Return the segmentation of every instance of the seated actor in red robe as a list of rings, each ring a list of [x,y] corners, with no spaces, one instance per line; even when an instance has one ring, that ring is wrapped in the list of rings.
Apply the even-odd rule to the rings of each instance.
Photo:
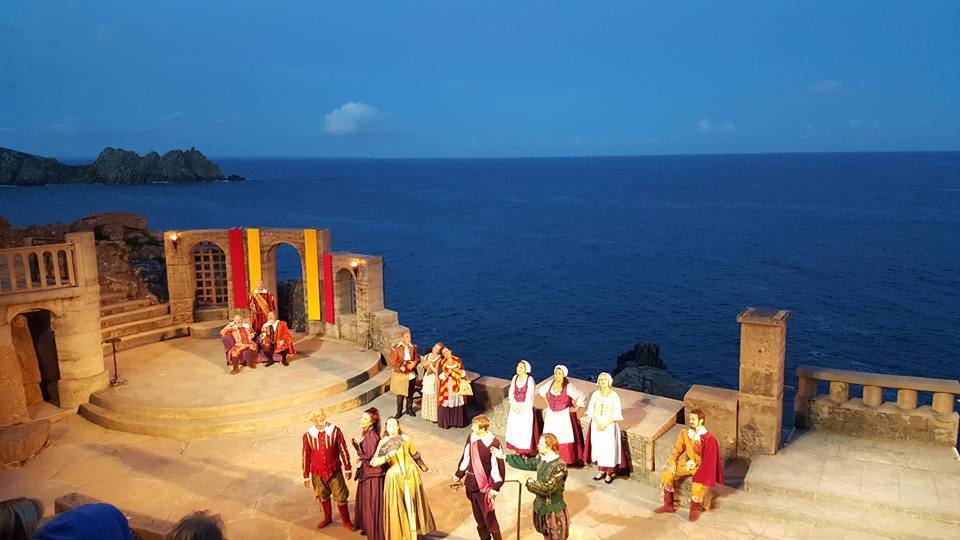
[[[221,339],[225,351],[227,364],[232,366],[231,374],[240,373],[240,364],[246,365],[252,369],[256,369],[257,345],[253,340],[250,326],[242,321],[242,317],[238,314],[220,331]]]
[[[251,319],[252,327],[255,333],[259,332],[268,319],[268,312],[277,310],[276,298],[265,288],[263,280],[257,280],[256,287],[250,294],[248,300],[251,312]]]
[[[347,504],[349,495],[345,479],[349,479],[351,474],[350,458],[343,433],[338,427],[327,421],[325,411],[319,408],[310,415],[313,424],[303,436],[302,460],[304,486],[313,488],[316,497],[320,502],[325,518],[316,526],[321,529],[332,522],[330,497],[337,503],[339,513],[344,526],[349,531],[355,530],[350,518]]]
[[[702,410],[697,409],[690,412],[688,422],[689,428],[680,433],[665,470],[661,479],[664,501],[663,505],[655,510],[656,513],[671,513],[675,511],[674,488],[677,481],[692,475],[692,498],[689,516],[689,521],[697,521],[703,500],[710,487],[724,483],[717,439],[704,428],[705,416]]]
[[[275,311],[268,311],[267,320],[262,326],[257,339],[260,344],[261,355],[268,368],[277,361],[281,361],[284,366],[289,366],[288,356],[296,354],[292,335],[286,322],[277,319]]]

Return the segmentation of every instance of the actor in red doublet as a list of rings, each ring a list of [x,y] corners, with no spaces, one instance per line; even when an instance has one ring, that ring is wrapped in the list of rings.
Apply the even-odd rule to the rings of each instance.
[[[310,415],[314,424],[303,436],[302,460],[304,486],[314,488],[315,495],[320,502],[325,518],[318,524],[318,528],[324,527],[332,521],[330,498],[335,500],[345,528],[351,531],[355,530],[349,515],[347,503],[349,492],[344,478],[350,478],[351,468],[350,458],[344,436],[338,427],[326,421],[325,412],[321,408]]]

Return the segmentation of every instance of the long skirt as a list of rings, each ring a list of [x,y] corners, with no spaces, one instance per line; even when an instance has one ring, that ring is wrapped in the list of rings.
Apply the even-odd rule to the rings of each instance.
[[[422,388],[421,415],[423,419],[433,422],[438,422],[437,379],[436,375],[428,374],[423,379]]]
[[[522,456],[531,456],[537,454],[537,446],[542,430],[542,421],[538,410],[532,409],[529,411],[517,414],[511,410],[508,415],[505,438],[507,448]]]
[[[584,439],[581,425],[575,412],[571,411],[569,414],[573,438],[573,441],[569,443],[560,443],[558,453],[560,457],[567,465],[577,466],[582,465],[584,453]],[[546,425],[543,430],[546,432]]]
[[[629,475],[630,469],[626,444],[622,440],[622,433],[617,423],[609,425],[606,430],[602,431],[597,430],[591,421],[588,429],[584,452],[585,461],[597,464],[598,471],[613,475]]]
[[[386,540],[383,531],[383,504],[384,476],[375,476],[366,478],[358,482],[356,497],[355,518],[357,527],[364,532],[369,540]]]
[[[563,509],[562,511],[550,512],[542,516],[537,515],[535,512],[533,515],[533,521],[535,529],[547,540],[567,540],[569,533],[569,518],[567,509]]]
[[[450,428],[459,428],[466,427],[468,424],[465,404],[451,407],[445,406],[438,407],[438,426],[445,429]]]
[[[406,479],[398,466],[394,465],[386,473],[384,485],[383,527],[385,540],[416,540],[418,535],[424,535],[434,531],[436,527],[419,474],[415,469],[411,468]]]

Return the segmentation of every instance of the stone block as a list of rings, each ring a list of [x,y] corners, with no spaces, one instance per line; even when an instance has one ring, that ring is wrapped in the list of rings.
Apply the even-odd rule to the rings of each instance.
[[[80,404],[89,402],[90,395],[94,392],[106,388],[109,384],[109,374],[104,370],[97,374],[82,378],[62,378],[58,383],[59,407],[66,409],[76,409]]]
[[[744,324],[741,329],[740,359],[742,365],[758,366],[783,365],[785,353],[786,334],[785,327],[776,327]]]
[[[474,395],[473,400],[474,405],[481,411],[492,411],[505,400],[510,384],[509,380],[488,376],[482,376],[472,383]]]
[[[780,447],[782,424],[782,399],[777,399],[745,394],[740,392],[738,408],[738,426],[737,457],[741,459],[747,459],[754,454],[775,454]]]
[[[0,426],[10,425],[22,422],[27,416],[27,405],[23,382],[21,378],[20,366],[12,340],[11,331],[12,327],[8,324],[0,324]]]
[[[741,364],[740,368],[739,387],[741,393],[767,397],[772,398],[781,398],[783,394],[784,376],[784,371],[782,367],[770,366],[749,365]]]
[[[720,449],[721,456],[726,463],[737,458],[738,418],[738,411],[739,391],[700,385],[693,385],[684,397],[685,413],[687,419],[692,410],[699,409],[703,411],[706,418],[706,427],[717,438]]]
[[[0,467],[19,464],[36,455],[45,445],[49,437],[49,422],[35,422],[27,424],[21,424],[5,427],[0,427]]]

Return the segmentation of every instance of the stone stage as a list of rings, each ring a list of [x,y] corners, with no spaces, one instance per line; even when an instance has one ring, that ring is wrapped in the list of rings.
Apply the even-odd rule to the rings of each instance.
[[[230,375],[219,339],[177,339],[143,346],[127,352],[118,353],[118,371],[127,384],[94,393],[90,403],[81,406],[80,415],[102,426],[129,432],[183,439],[193,439],[212,435],[280,428],[306,420],[313,409],[321,407],[332,413],[360,406],[382,394],[389,386],[390,372],[382,368],[379,352],[363,351],[350,342],[299,335],[295,337],[298,353],[288,367],[277,363],[269,367],[261,364],[255,369],[244,368],[241,374]],[[112,370],[112,357],[107,362]]]

